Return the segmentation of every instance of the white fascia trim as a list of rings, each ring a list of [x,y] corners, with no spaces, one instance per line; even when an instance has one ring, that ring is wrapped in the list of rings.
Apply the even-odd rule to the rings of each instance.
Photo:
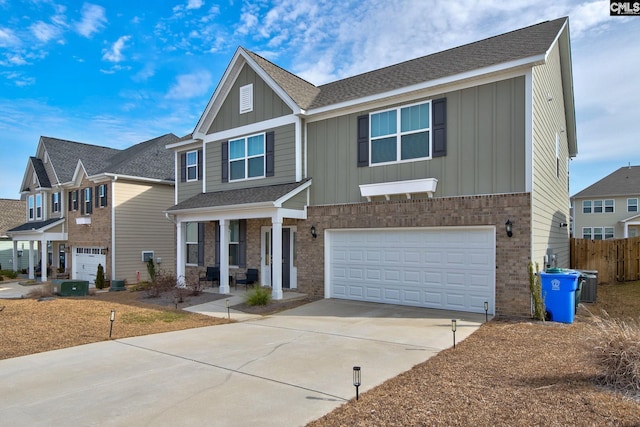
[[[200,144],[202,141],[199,139],[193,139],[193,138],[188,140],[180,141],[165,145],[166,150],[167,149],[173,149],[182,147],[194,144]]]
[[[79,159],[72,177],[72,182],[73,182],[75,186],[79,186],[81,182],[81,179],[80,175],[83,171],[86,177],[88,175],[87,174],[82,162],[83,161]]]
[[[335,110],[352,109],[356,111],[361,110],[362,104],[380,102],[389,105],[384,100],[389,98],[406,96],[408,100],[415,98],[415,92],[424,92],[434,88],[439,88],[438,93],[448,92],[523,75],[526,73],[526,69],[538,64],[544,63],[546,55],[542,54],[518,60],[491,66],[468,72],[445,77],[398,89],[323,107],[304,111],[308,122],[320,120],[336,115]],[[444,90],[439,87],[448,85]],[[339,111],[340,116],[345,111]]]
[[[302,147],[303,143],[302,139],[304,126],[301,117],[297,116],[295,123],[295,131],[294,135],[295,143],[295,176],[297,182],[302,180],[303,160],[303,152]]]
[[[279,207],[281,207],[283,203],[311,186],[312,182],[312,180],[310,180],[305,183],[286,194],[279,198],[273,202],[274,206]]]
[[[171,185],[171,186],[175,185],[175,181],[171,180],[159,179],[149,178],[125,175],[121,174],[105,173],[104,176],[114,179],[124,179],[142,182],[163,184],[166,185]],[[94,180],[94,177],[90,177],[89,179]]]
[[[300,119],[294,115],[288,115],[235,128],[206,135],[203,140],[205,144],[210,142],[226,140],[250,134],[261,132],[270,129],[291,124],[296,124]]]
[[[533,70],[528,70],[525,76],[525,192],[532,193],[533,185],[533,155],[533,101]]]

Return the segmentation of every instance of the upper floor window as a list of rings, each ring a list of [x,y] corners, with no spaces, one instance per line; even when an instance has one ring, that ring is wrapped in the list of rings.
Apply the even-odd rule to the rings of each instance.
[[[42,219],[42,195],[40,194],[36,194],[35,199],[35,209],[36,219]]]
[[[31,194],[28,198],[28,219],[31,220],[35,219],[35,196]]]
[[[92,187],[88,187],[83,190],[83,214],[91,214],[92,212]]]
[[[638,198],[628,198],[627,201],[627,212],[638,212]]]
[[[101,185],[97,186],[96,205],[98,207],[103,207],[107,206],[107,184],[99,184]]]
[[[582,201],[583,213],[587,214],[588,213],[592,213],[592,202],[588,200]]]
[[[240,114],[247,113],[253,111],[253,84],[250,84],[240,87],[240,93],[239,112]]]
[[[77,211],[79,207],[78,198],[79,200],[79,195],[78,190],[73,190],[69,192],[69,205],[68,209],[71,211]]]
[[[615,209],[615,203],[613,199],[608,199],[604,200],[585,200],[582,202],[583,210],[583,214],[594,213],[614,213]]]
[[[419,104],[373,113],[370,114],[370,164],[382,164],[394,162],[410,161],[430,158],[431,135],[430,112],[431,102]]]
[[[604,200],[604,212],[607,213],[613,213],[614,211],[614,200],[612,199],[607,199],[609,200]]]
[[[265,133],[242,138],[229,141],[229,181],[265,177]]]
[[[593,202],[593,213],[602,213],[603,211],[603,201],[601,200],[596,200],[594,201]]]
[[[54,192],[56,193],[52,193],[51,204],[51,208],[53,213],[61,212],[60,211],[60,193],[58,192]]]
[[[187,165],[186,163],[187,173],[187,181],[193,181],[198,179],[198,151],[192,151],[187,153],[186,159]]]

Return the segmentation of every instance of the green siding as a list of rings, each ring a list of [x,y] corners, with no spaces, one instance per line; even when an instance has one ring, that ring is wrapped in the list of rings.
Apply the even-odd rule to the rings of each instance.
[[[242,69],[223,103],[207,133],[208,134],[248,125],[254,123],[292,114],[292,110],[281,99],[249,66],[245,64]],[[239,102],[240,87],[253,83],[253,111],[242,114],[239,113]]]
[[[289,209],[294,209],[303,210],[307,203],[307,191],[302,191],[302,192],[293,197],[289,200],[284,203],[282,207]]]
[[[194,150],[194,148],[190,148],[187,150],[181,151],[177,153],[178,165],[176,180],[176,189],[178,196],[177,202],[179,203],[190,198],[202,193],[202,180],[186,182],[181,182],[181,165],[180,160],[183,153]]]
[[[399,164],[357,168],[357,116],[370,112],[365,111],[345,116],[309,123],[308,128],[308,174],[313,180],[311,201],[313,205],[362,202],[358,185],[365,184],[425,178],[438,178],[437,197],[520,192],[525,191],[524,96],[525,80],[523,76],[467,89],[441,94],[431,99],[447,97],[447,156],[421,161]]]
[[[206,144],[205,166],[206,170],[206,191],[210,192],[257,186],[270,185],[294,182],[296,178],[295,173],[295,125],[291,124],[272,129],[275,133],[274,158],[274,163],[275,175],[271,177],[247,180],[235,182],[223,183],[221,179],[221,143],[224,141],[215,141]]]

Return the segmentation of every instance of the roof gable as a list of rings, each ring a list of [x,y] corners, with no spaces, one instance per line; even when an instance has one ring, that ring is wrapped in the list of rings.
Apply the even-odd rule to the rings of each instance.
[[[640,196],[640,166],[629,166],[622,167],[593,184],[573,196],[572,198],[607,197],[620,196]]]

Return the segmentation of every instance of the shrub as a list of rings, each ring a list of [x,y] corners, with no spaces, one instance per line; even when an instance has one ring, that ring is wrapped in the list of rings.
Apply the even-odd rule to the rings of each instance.
[[[44,284],[35,288],[30,290],[26,295],[27,298],[36,299],[54,296],[52,288],[52,284],[48,283],[49,284]]]
[[[534,318],[537,320],[544,321],[546,309],[542,293],[542,290],[539,272],[539,266],[536,262],[535,269],[535,275],[533,269],[533,265],[530,260],[528,266],[530,288],[533,304],[534,314]]]
[[[149,277],[150,282],[154,282],[156,278],[156,270],[153,258],[149,258],[148,262],[147,263],[147,270]]]
[[[104,269],[102,265],[98,264],[96,277],[95,281],[95,285],[97,289],[103,289],[105,286],[105,280]]]
[[[267,287],[256,286],[250,290],[246,293],[245,300],[246,304],[250,306],[261,305],[266,305],[270,302],[271,298],[271,288]]]
[[[17,278],[18,274],[18,273],[12,270],[0,270],[0,276],[10,279],[14,279]]]
[[[596,316],[592,336],[596,340],[595,353],[595,359],[601,373],[597,381],[603,385],[608,386],[620,391],[637,395],[640,391],[640,323],[639,319],[625,320],[611,319],[605,312],[603,319]]]
[[[155,268],[154,266],[153,276],[154,280],[150,281],[148,285],[144,289],[147,293],[147,297],[159,297],[165,292],[172,291],[176,287],[177,283],[176,277],[173,273],[162,270],[155,272]]]

